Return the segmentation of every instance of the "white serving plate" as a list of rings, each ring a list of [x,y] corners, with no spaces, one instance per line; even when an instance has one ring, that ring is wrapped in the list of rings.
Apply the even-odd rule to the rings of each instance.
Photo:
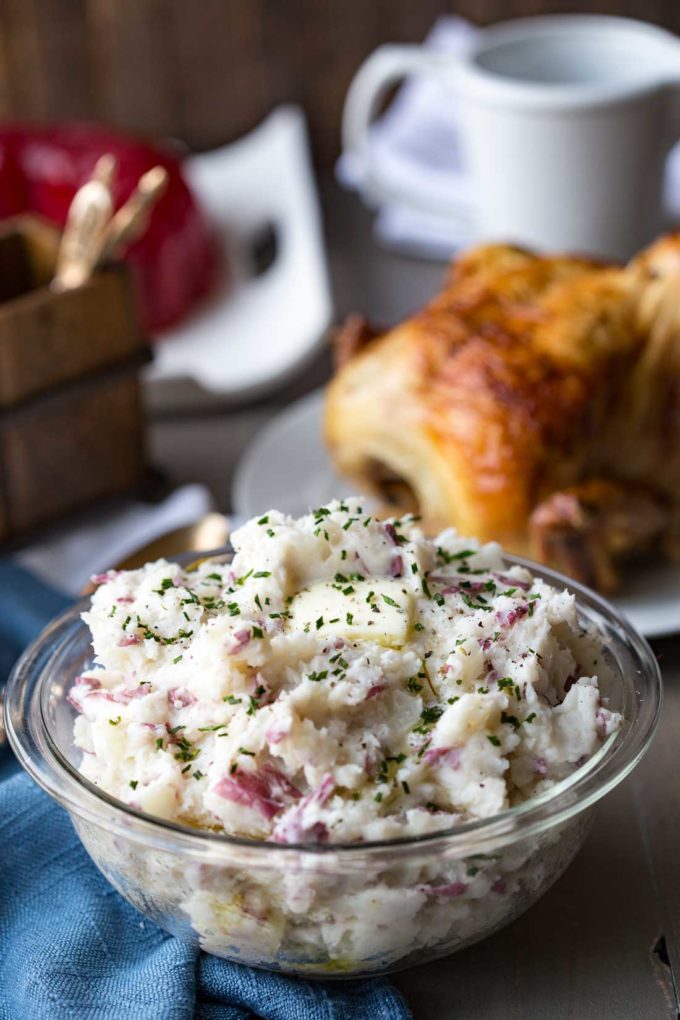
[[[317,390],[292,404],[271,420],[257,435],[246,450],[236,471],[232,493],[234,510],[240,517],[249,518],[274,507],[290,514],[299,515],[336,497],[342,498],[357,491],[350,483],[335,474],[323,442],[322,431],[323,390]],[[680,631],[680,565],[667,562],[657,563],[649,561],[628,569],[623,591],[610,601],[626,614],[639,631],[650,638]]]

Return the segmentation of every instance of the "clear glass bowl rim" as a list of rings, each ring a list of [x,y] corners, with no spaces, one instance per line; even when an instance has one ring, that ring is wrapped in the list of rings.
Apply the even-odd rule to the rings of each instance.
[[[560,573],[520,557],[503,554],[506,565],[521,565],[555,587],[570,589],[576,596],[578,605],[595,613],[609,630],[617,629],[637,663],[637,679],[625,676],[632,713],[585,764],[551,790],[491,817],[417,836],[365,843],[281,844],[197,829],[150,815],[124,804],[85,779],[61,754],[49,733],[42,704],[47,684],[51,681],[50,663],[76,630],[86,626],[79,618],[90,598],[83,599],[48,624],[17,662],[8,681],[4,701],[5,730],[21,766],[50,795],[71,813],[127,838],[133,834],[172,851],[186,850],[211,854],[240,849],[271,860],[272,856],[293,854],[334,855],[366,862],[366,854],[395,856],[445,851],[479,853],[500,843],[506,845],[556,826],[591,806],[624,779],[648,749],[658,723],[662,702],[662,681],[657,659],[648,643],[618,610],[596,593]],[[25,717],[33,724],[37,714],[42,732],[34,732],[34,725],[22,725]],[[208,553],[227,559],[229,548]],[[32,714],[28,710],[37,699],[40,711]],[[173,557],[181,561],[190,557]]]

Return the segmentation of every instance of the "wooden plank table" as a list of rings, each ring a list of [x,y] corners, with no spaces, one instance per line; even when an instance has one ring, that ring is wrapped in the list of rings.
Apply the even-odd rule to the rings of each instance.
[[[555,886],[529,912],[495,936],[456,955],[395,976],[418,1020],[618,1020],[670,1020],[680,1015],[680,733],[680,636],[655,642],[665,679],[665,704],[661,725],[650,752],[634,773],[599,805],[594,826],[583,850]],[[370,238],[370,219],[355,200],[328,182],[323,190],[332,272],[339,316],[357,308],[379,323],[391,323],[417,307],[438,287],[443,266],[380,252]],[[329,359],[322,356],[303,379],[271,399],[242,409],[206,416],[161,416],[152,427],[151,444],[155,459],[177,481],[203,481],[211,487],[223,509],[228,510],[231,473],[245,444],[262,424],[293,398],[323,381],[329,371]]]

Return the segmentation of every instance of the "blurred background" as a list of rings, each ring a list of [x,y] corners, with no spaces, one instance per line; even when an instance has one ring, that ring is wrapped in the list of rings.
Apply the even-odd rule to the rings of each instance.
[[[516,17],[563,13],[595,13],[639,18],[679,32],[680,6],[675,0],[576,0],[566,4],[551,0],[417,0],[284,0],[206,0],[193,4],[180,0],[4,0],[0,7],[0,116],[45,121],[96,119],[130,131],[177,138],[193,150],[211,149],[251,131],[274,106],[287,101],[301,104],[307,116],[315,165],[329,172],[340,151],[340,117],[347,89],[361,62],[382,42],[421,42],[441,14],[456,14],[480,26]]]

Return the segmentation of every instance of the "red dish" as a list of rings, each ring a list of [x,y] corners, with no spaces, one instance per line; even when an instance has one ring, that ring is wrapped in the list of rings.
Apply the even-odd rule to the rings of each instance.
[[[117,156],[118,168],[113,187],[116,209],[126,200],[142,174],[155,165],[161,164],[168,172],[168,187],[153,211],[147,230],[123,255],[132,268],[138,286],[143,324],[146,332],[155,333],[176,323],[212,288],[217,278],[218,256],[215,238],[182,175],[180,161],[166,150],[118,133],[101,125],[69,124],[52,127],[6,126],[0,130],[0,218],[26,212],[38,214],[60,226],[64,224],[74,192],[90,175],[99,156],[108,152]]]

